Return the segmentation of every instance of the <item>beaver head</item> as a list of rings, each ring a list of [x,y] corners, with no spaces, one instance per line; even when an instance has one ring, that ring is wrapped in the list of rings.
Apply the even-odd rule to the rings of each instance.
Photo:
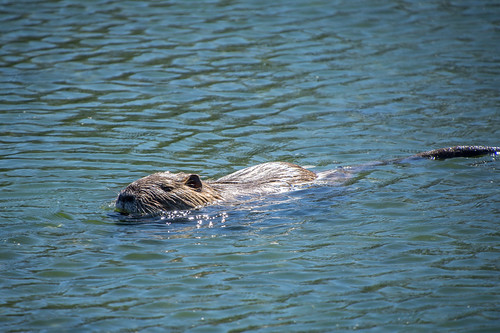
[[[161,213],[163,211],[173,211],[190,209],[205,205],[216,201],[222,199],[220,195],[209,185],[201,181],[199,175],[180,173],[160,172],[142,178],[130,184],[120,192],[116,200],[115,205],[117,211],[123,214],[140,215],[153,215]]]

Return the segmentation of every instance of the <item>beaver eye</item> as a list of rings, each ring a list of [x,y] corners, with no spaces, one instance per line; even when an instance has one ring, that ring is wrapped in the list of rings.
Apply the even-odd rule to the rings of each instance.
[[[159,186],[161,190],[165,191],[163,192],[168,192],[172,191],[173,187],[163,184],[160,184]]]

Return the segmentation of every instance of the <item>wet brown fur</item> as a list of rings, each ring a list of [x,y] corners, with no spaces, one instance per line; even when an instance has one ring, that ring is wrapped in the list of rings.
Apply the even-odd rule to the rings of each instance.
[[[315,173],[297,165],[284,162],[269,162],[240,170],[214,181],[202,181],[198,175],[193,174],[162,172],[150,175],[133,182],[120,192],[115,204],[117,211],[137,215],[154,214],[164,211],[186,210],[222,201],[236,200],[240,197],[254,195],[261,195],[290,190],[291,186],[299,184],[309,183],[317,178]]]

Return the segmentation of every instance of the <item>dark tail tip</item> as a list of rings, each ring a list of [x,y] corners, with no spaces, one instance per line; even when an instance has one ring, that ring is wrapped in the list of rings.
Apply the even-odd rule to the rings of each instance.
[[[450,147],[437,149],[424,152],[414,155],[416,157],[428,158],[433,159],[443,159],[459,157],[474,157],[491,154],[496,154],[500,153],[500,147],[478,146],[456,146]]]

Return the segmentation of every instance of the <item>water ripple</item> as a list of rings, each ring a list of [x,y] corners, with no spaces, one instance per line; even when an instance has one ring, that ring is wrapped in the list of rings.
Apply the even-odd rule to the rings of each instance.
[[[337,330],[498,331],[498,188],[498,158],[427,161],[387,166],[356,174],[346,187],[312,187],[238,205],[213,207],[140,221],[112,212],[112,202],[119,190],[135,179],[160,170],[195,172],[206,178],[216,178],[253,164],[279,159],[315,167],[316,171],[413,154],[426,149],[458,144],[498,145],[500,55],[499,8],[495,2],[444,2],[278,1],[210,1],[190,2],[104,1],[82,2],[64,0],[52,2],[4,1],[0,13],[0,188],[0,272],[2,324],[5,330],[79,330],[224,331],[328,331]]]

